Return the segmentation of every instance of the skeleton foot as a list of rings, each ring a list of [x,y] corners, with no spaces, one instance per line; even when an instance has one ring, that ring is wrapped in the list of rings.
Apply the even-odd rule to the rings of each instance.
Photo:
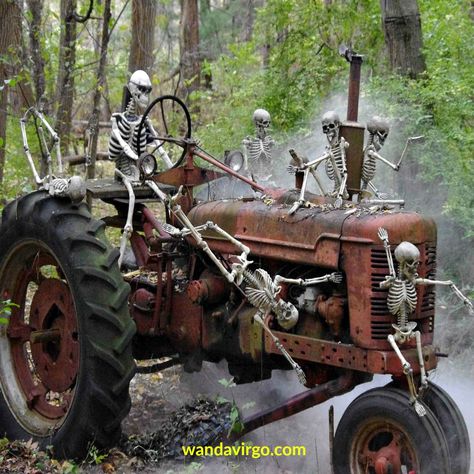
[[[131,225],[126,225],[123,230],[120,241],[120,253],[118,261],[118,264],[119,268],[121,267],[125,252],[127,242],[132,234],[133,229]]]
[[[305,202],[304,200],[297,200],[299,201],[295,201],[293,205],[290,209],[288,213],[289,215],[293,215],[300,207],[304,206]]]

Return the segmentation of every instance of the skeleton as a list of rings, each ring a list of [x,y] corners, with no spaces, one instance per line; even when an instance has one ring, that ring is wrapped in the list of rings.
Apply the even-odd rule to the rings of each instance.
[[[271,177],[271,173],[268,172],[271,170],[271,149],[274,144],[274,140],[267,133],[271,123],[271,118],[269,113],[263,109],[256,109],[253,115],[253,120],[256,130],[256,137],[252,138],[248,136],[242,141],[245,149],[245,156],[246,166],[250,171],[253,178],[263,181],[268,181]]]
[[[300,382],[304,385],[307,381],[304,372],[287,351],[263,319],[271,312],[275,315],[280,326],[288,330],[295,326],[299,316],[298,311],[292,303],[278,298],[281,288],[281,284],[294,284],[302,286],[306,286],[329,282],[339,283],[343,280],[341,273],[333,273],[310,279],[292,279],[276,275],[273,280],[267,272],[261,268],[252,271],[247,268],[252,262],[247,259],[250,249],[211,221],[199,226],[194,226],[181,209],[179,205],[174,204],[174,199],[170,199],[159,190],[154,182],[150,182],[150,187],[154,186],[157,192],[168,206],[170,210],[184,226],[181,230],[167,223],[163,226],[166,231],[176,237],[184,237],[190,235],[194,238],[197,244],[211,259],[227,280],[239,286],[244,282],[246,283],[244,292],[248,302],[258,309],[254,319],[270,336],[281,353],[288,361],[296,373]],[[209,229],[215,231],[239,248],[242,252],[231,266],[231,270],[227,269],[211,250],[203,238],[201,232]]]
[[[315,178],[323,194],[326,194],[322,185],[316,174],[316,170],[320,163],[325,162],[325,167],[327,175],[334,183],[334,188],[332,195],[336,197],[335,207],[340,208],[342,204],[342,199],[347,199],[348,195],[346,187],[347,176],[346,157],[346,149],[349,145],[344,138],[340,136],[340,130],[341,122],[337,113],[333,111],[329,111],[322,116],[322,129],[328,140],[328,145],[324,154],[314,160],[301,164],[298,166],[291,165],[287,168],[290,173],[294,173],[300,171],[304,171],[304,177],[299,199],[292,207],[289,212],[290,215],[305,203],[304,195],[306,191],[307,181],[310,171]]]
[[[367,129],[369,133],[368,141],[364,150],[364,157],[362,171],[362,184],[361,189],[364,191],[369,187],[377,198],[385,199],[386,195],[378,192],[378,190],[372,182],[376,173],[376,159],[390,166],[393,170],[398,172],[402,162],[406,155],[410,143],[424,139],[421,136],[408,138],[403,151],[397,164],[392,163],[380,155],[379,152],[383,146],[388,135],[390,128],[387,121],[377,116],[375,116],[367,122]]]
[[[438,285],[449,286],[457,297],[461,299],[472,313],[473,305],[450,280],[442,281],[419,278],[417,271],[420,255],[418,248],[409,242],[402,242],[396,248],[394,254],[399,265],[396,273],[390,249],[387,230],[379,227],[378,234],[379,238],[383,241],[390,273],[380,285],[381,288],[388,289],[387,305],[389,310],[397,319],[397,323],[392,325],[396,333],[388,335],[388,341],[399,358],[408,381],[412,401],[418,414],[422,416],[426,413],[423,407],[418,401],[418,396],[414,382],[412,368],[401,352],[397,343],[402,343],[415,338],[420,369],[421,383],[421,390],[427,388],[427,379],[421,345],[421,331],[415,330],[417,323],[413,321],[409,321],[409,317],[416,308],[417,300],[416,285]]]
[[[132,223],[135,201],[133,186],[140,184],[140,172],[137,165],[138,157],[138,150],[144,151],[148,144],[153,143],[157,145],[156,149],[169,169],[172,165],[170,158],[159,142],[155,141],[157,134],[147,116],[139,135],[139,125],[142,120],[142,113],[147,106],[152,88],[149,76],[143,70],[137,70],[132,75],[127,85],[131,97],[124,112],[113,114],[111,119],[112,123],[112,131],[109,141],[109,158],[115,161],[116,165],[115,176],[125,184],[129,195],[129,203],[126,223],[123,230],[120,247],[119,267],[122,262],[127,242],[133,231]]]
[[[60,138],[48,122],[40,111],[33,107],[30,107],[20,121],[20,125],[22,136],[24,151],[33,174],[35,181],[39,188],[47,191],[52,196],[63,198],[69,198],[73,202],[80,202],[84,198],[86,193],[85,184],[83,180],[80,176],[73,176],[69,178],[60,177],[53,174],[51,153],[45,133],[45,129],[50,136],[56,152],[57,164],[57,171],[60,176],[63,172],[62,159],[60,149]],[[30,151],[26,130],[26,126],[29,116],[33,116],[38,121],[37,130],[41,148],[47,163],[47,173],[44,178],[40,178],[35,166],[33,158]]]

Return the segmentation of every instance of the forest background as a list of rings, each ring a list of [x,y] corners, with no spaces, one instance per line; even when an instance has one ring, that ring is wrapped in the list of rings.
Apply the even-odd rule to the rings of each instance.
[[[211,153],[222,157],[224,150],[239,148],[243,137],[253,132],[252,112],[261,106],[272,114],[272,134],[276,141],[275,166],[283,173],[289,157],[287,150],[290,143],[306,155],[313,156],[314,141],[324,142],[319,119],[323,112],[345,102],[349,65],[338,55],[338,47],[344,43],[363,55],[361,122],[374,113],[387,117],[393,127],[383,154],[393,162],[397,160],[408,136],[425,135],[425,144],[412,150],[399,173],[383,172],[384,185],[406,200],[409,208],[433,214],[439,223],[440,263],[443,275],[455,278],[468,293],[473,284],[474,198],[473,120],[474,62],[474,3],[466,0],[378,0],[0,0],[0,207],[14,197],[33,188],[23,149],[18,121],[28,106],[39,104],[60,135],[63,154],[72,165],[83,160],[85,142],[91,141],[92,165],[85,169],[82,165],[74,167],[91,177],[99,173],[105,153],[111,113],[119,111],[124,87],[131,72],[141,67],[150,74],[154,87],[152,96],[175,93],[190,105],[193,115],[193,133]]]

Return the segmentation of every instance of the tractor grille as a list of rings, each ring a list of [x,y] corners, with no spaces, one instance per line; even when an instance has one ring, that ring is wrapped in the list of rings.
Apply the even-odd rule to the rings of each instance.
[[[379,285],[389,273],[388,263],[386,258],[385,249],[381,247],[371,249],[371,332],[372,338],[378,340],[386,340],[387,336],[393,332],[392,325],[395,321],[395,317],[390,314],[387,305],[388,290],[381,289]],[[410,319],[418,321],[420,329],[422,333],[433,333],[434,317],[435,295],[434,286],[417,287],[418,302],[417,307]],[[420,259],[419,274],[424,277],[434,279],[436,270],[436,248],[434,244],[429,243],[418,245],[420,252]],[[395,266],[396,262],[394,258]]]

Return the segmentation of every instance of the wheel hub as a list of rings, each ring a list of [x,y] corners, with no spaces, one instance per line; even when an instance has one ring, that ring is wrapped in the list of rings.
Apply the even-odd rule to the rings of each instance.
[[[70,290],[65,281],[61,269],[52,255],[41,250],[34,252],[29,247],[24,254],[18,252],[15,257],[20,264],[12,267],[17,269],[9,297],[14,301],[19,303],[19,308],[14,308],[6,332],[10,344],[11,362],[28,409],[52,420],[59,420],[69,410],[79,366],[79,343],[75,310]]]
[[[43,383],[51,390],[55,392],[65,392],[73,383],[77,373],[79,364],[79,351],[78,336],[72,298],[68,287],[63,281],[56,279],[45,279],[40,284],[33,299],[30,312],[30,326],[38,330],[31,333],[30,338],[32,355],[35,362],[35,368]]]

